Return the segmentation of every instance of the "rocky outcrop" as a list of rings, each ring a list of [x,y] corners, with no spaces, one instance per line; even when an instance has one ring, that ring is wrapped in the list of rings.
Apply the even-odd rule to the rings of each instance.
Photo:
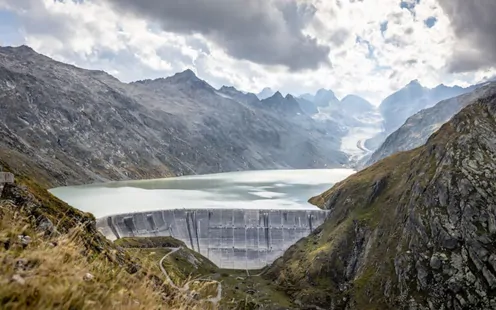
[[[274,281],[305,309],[430,309],[495,309],[496,302],[496,215],[496,95],[492,94],[479,99],[456,115],[428,140],[425,146],[391,156],[352,176],[310,201],[333,211],[328,221],[309,237],[304,239],[288,250],[284,256],[267,269],[265,276]]]
[[[380,160],[397,152],[411,150],[424,144],[430,136],[452,117],[463,108],[477,99],[491,94],[496,93],[496,83],[492,82],[481,86],[473,91],[469,93],[445,100],[440,102],[433,107],[421,111],[412,116],[397,130],[387,137],[385,141],[371,156],[366,163],[367,166],[372,164]]]
[[[233,99],[239,102],[246,104],[250,106],[258,104],[260,101],[256,95],[252,93],[246,93],[242,92],[231,86],[222,86],[218,91],[221,95],[222,96],[227,96],[228,99]]]
[[[354,95],[346,95],[340,102],[340,110],[345,114],[350,114],[354,115],[359,114],[363,114],[368,112],[372,112],[376,109],[375,108],[371,103],[364,99],[358,96]]]
[[[289,116],[302,115],[303,113],[297,100],[291,95],[287,94],[284,98],[280,92],[276,92],[274,95],[261,101],[259,107],[269,110],[280,115],[285,115]]]
[[[321,125],[308,118],[305,124],[272,112],[247,105],[217,91],[189,70],[164,79],[148,80],[126,84],[101,71],[86,70],[58,62],[37,53],[27,46],[15,48],[0,47],[0,155],[4,156],[11,167],[24,168],[18,154],[25,156],[32,164],[40,169],[52,185],[67,185],[109,180],[138,179],[177,175],[258,169],[295,168],[318,168],[344,165],[348,157],[339,151],[341,132],[328,132],[334,127],[328,126],[321,132]],[[290,100],[294,105],[288,108],[299,109],[295,100]]]
[[[310,115],[314,115],[318,113],[319,113],[319,111],[317,107],[314,103],[313,101],[308,100],[301,97],[297,97],[299,98],[295,98],[299,104],[300,108],[305,114]]]
[[[339,105],[339,101],[332,90],[323,89],[319,89],[316,93],[313,99],[314,104],[319,107],[329,107],[333,108]]]

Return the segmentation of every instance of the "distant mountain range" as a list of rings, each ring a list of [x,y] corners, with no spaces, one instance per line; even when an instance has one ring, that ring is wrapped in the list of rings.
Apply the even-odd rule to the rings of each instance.
[[[281,114],[289,116],[303,115],[306,114],[302,110],[296,98],[289,94],[284,97],[278,90],[270,96],[260,100],[257,95],[250,93],[245,93],[240,91],[233,87],[222,86],[218,91],[220,95],[226,98],[232,99],[249,106],[250,107],[260,109],[263,111]]]
[[[0,156],[6,159],[10,167],[37,166],[48,172],[46,180],[57,180],[57,185],[88,183],[98,181],[149,178],[171,175],[198,174],[229,171],[287,168],[310,168],[341,167],[348,164],[348,155],[340,150],[341,139],[346,133],[333,121],[319,122],[302,112],[296,99],[290,95],[283,97],[279,92],[261,101],[252,94],[240,92],[229,86],[217,90],[188,70],[167,78],[139,81],[127,84],[101,71],[87,70],[55,61],[37,53],[27,46],[15,47],[0,47]],[[18,159],[27,155],[32,164]]]
[[[307,94],[302,95],[297,98],[301,109],[315,120],[323,122],[328,121],[338,124],[345,134],[341,141],[340,150],[350,155],[350,165],[354,165],[354,162],[370,152],[364,145],[366,141],[382,131],[382,118],[376,107],[366,100],[356,95],[347,95],[340,101],[331,90],[325,89],[319,89],[315,95]]]
[[[55,276],[73,269],[104,273],[105,277],[79,277],[80,296],[94,295],[94,288],[112,283],[111,294],[100,299],[111,305],[115,304],[113,291],[143,292],[156,296],[143,301],[151,309],[169,307],[169,300],[178,305],[203,306],[189,289],[184,301],[173,294],[165,301],[159,275],[145,269],[134,251],[132,257],[98,233],[93,215],[80,212],[50,195],[45,189],[59,185],[239,170],[285,168],[317,168],[349,166],[371,151],[365,141],[370,137],[387,140],[369,157],[370,167],[357,172],[309,201],[330,213],[325,222],[288,249],[283,256],[265,268],[255,281],[264,282],[254,293],[236,286],[232,292],[246,292],[238,301],[221,294],[223,304],[239,308],[248,305],[273,309],[496,309],[496,81],[467,88],[440,86],[429,90],[415,81],[387,98],[378,109],[359,96],[349,95],[339,101],[331,90],[320,90],[315,95],[285,96],[276,91],[263,98],[226,86],[216,89],[188,70],[166,78],[123,83],[102,71],[87,70],[52,60],[25,46],[15,48],[0,46],[0,168],[16,173],[16,182],[5,186],[1,194],[2,233],[6,258],[31,257],[29,268],[10,268],[3,278],[6,304],[55,306],[51,287],[44,291],[41,286],[54,278],[43,279],[47,265]],[[185,278],[202,277],[200,269],[219,271],[199,254],[185,251],[195,264],[168,264],[164,268],[181,268]],[[187,246],[168,237],[152,240],[127,240],[129,244],[143,246],[148,260],[153,260],[147,245]],[[74,301],[74,285],[62,291],[56,296]],[[139,301],[125,293],[123,305],[136,305]],[[24,288],[37,294],[35,298],[20,298]],[[71,272],[64,283],[77,279]],[[93,257],[89,263],[80,256]],[[297,218],[283,219],[290,224]],[[74,239],[74,226],[79,234]],[[46,260],[51,255],[59,260]]]
[[[444,85],[440,85],[432,89],[424,87],[415,79],[403,88],[384,99],[380,105],[379,109],[384,118],[384,128],[387,133],[390,133],[399,128],[406,120],[410,116],[423,109],[428,108],[443,100],[471,91],[473,87],[463,88],[458,86],[450,87]]]
[[[37,53],[27,46],[15,47],[0,47],[0,156],[2,147],[24,154],[36,154],[37,164],[57,175],[64,175],[67,184],[112,180],[256,169],[301,168],[314,168],[352,166],[365,155],[377,150],[389,134],[403,124],[408,117],[445,99],[471,91],[477,86],[467,88],[439,86],[430,90],[415,80],[385,99],[378,108],[359,96],[349,94],[340,101],[330,89],[320,89],[314,94],[305,94],[297,97],[267,88],[257,95],[226,85],[217,90],[189,70],[164,78],[123,83],[103,71],[86,70],[55,61]],[[380,158],[394,151],[394,147],[389,150],[374,158]]]
[[[402,88],[384,99],[378,108],[366,100],[356,95],[347,95],[340,101],[330,89],[320,89],[314,94],[307,93],[296,97],[291,97],[286,100],[279,92],[275,92],[270,88],[265,88],[257,95],[239,92],[235,95],[230,92],[228,87],[223,87],[220,91],[225,94],[235,96],[239,101],[249,102],[253,105],[261,105],[264,100],[268,104],[266,108],[292,114],[303,113],[318,121],[328,121],[338,125],[345,133],[341,141],[340,150],[351,156],[352,161],[357,160],[368,154],[367,160],[371,160],[371,152],[379,149],[388,136],[403,125],[408,118],[418,112],[433,106],[438,102],[470,92],[477,88],[477,84],[466,88],[455,86],[451,87],[439,84],[436,88],[428,88],[421,85],[417,80],[413,80]],[[299,104],[298,110],[292,99]],[[286,106],[287,110],[281,108]],[[416,140],[412,145],[417,144]],[[456,109],[452,109],[454,114]]]
[[[424,144],[431,135],[463,108],[480,98],[489,96],[496,93],[496,82],[488,82],[468,89],[476,88],[473,91],[451,98],[441,101],[432,107],[422,110],[408,118],[402,126],[387,137],[386,141],[367,159],[366,164],[368,166],[386,157],[394,154],[398,152],[411,150]]]
[[[474,87],[463,88],[458,86],[449,87],[444,85],[440,85],[434,88],[427,88],[421,85],[417,80],[413,80],[404,87],[384,99],[379,106],[379,110],[383,118],[383,123],[384,131],[366,142],[365,146],[370,149],[375,150],[380,146],[387,136],[396,130],[412,115],[424,109],[431,107],[440,101],[472,91]]]

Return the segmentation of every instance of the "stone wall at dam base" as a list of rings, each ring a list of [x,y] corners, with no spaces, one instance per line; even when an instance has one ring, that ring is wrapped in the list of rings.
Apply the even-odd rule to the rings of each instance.
[[[139,237],[170,236],[182,241],[190,248],[208,258],[220,268],[231,269],[261,269],[283,255],[286,250],[300,239],[307,236],[325,221],[329,211],[319,210],[300,210],[296,209],[280,210],[228,209],[168,209],[168,210],[120,214],[101,218],[97,220],[97,228],[108,238],[112,240],[124,237]]]

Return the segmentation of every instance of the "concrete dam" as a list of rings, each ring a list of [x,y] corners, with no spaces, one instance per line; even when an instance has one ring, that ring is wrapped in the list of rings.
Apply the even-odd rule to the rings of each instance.
[[[261,269],[283,255],[284,251],[300,239],[309,235],[312,231],[323,223],[329,213],[323,210],[290,210],[218,209],[172,209],[167,210],[121,214],[103,217],[97,220],[97,227],[106,237],[112,240],[124,237],[139,237],[170,236],[182,241],[190,248],[208,258],[220,268],[233,269]]]

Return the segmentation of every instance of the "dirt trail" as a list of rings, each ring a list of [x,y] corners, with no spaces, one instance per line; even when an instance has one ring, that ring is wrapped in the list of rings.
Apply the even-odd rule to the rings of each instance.
[[[189,284],[192,282],[198,281],[213,282],[217,283],[217,296],[215,297],[205,299],[206,301],[211,302],[216,306],[221,299],[222,293],[222,285],[219,281],[208,279],[197,279],[189,281],[182,287],[177,286],[171,279],[167,272],[163,266],[163,262],[167,257],[183,248],[180,247],[176,248],[164,248],[172,250],[164,256],[159,262],[159,266],[166,279],[167,283],[174,288],[182,292],[187,293],[189,290]],[[192,300],[194,298],[188,297]]]

